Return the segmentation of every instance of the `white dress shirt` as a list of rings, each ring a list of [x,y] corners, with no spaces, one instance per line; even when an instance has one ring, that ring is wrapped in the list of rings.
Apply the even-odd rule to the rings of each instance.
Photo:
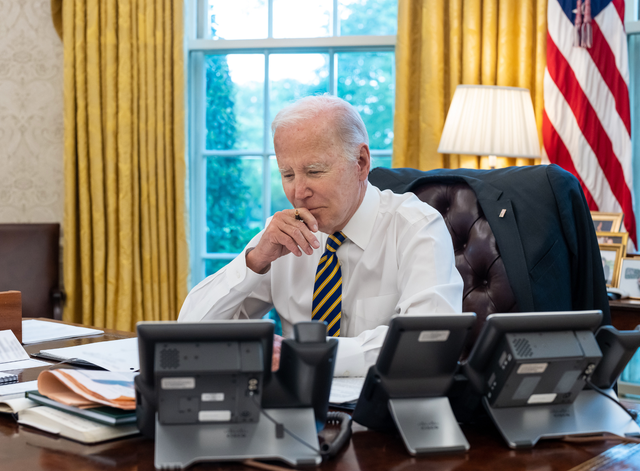
[[[334,375],[339,376],[362,376],[375,361],[385,336],[390,318],[395,314],[401,315],[443,313],[461,313],[463,282],[456,268],[451,236],[439,212],[410,193],[399,195],[387,190],[382,192],[369,183],[363,201],[342,232],[348,237],[337,252],[342,274],[342,312],[338,356]],[[191,290],[182,307],[178,320],[190,322],[213,319],[261,318],[274,306],[281,319],[284,337],[293,337],[293,324],[311,319],[313,286],[318,262],[325,250],[328,235],[320,232],[315,234],[322,246],[311,254],[297,257],[291,253],[274,261],[266,274],[257,274],[246,266],[245,251],[250,247],[256,247],[262,232],[252,239],[242,253],[225,267],[208,277]]]

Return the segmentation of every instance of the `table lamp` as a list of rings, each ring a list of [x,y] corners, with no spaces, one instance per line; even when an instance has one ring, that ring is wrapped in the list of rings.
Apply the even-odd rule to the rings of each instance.
[[[456,89],[445,123],[438,149],[438,153],[457,154],[489,155],[489,167],[495,168],[497,156],[525,158],[540,158],[540,150],[535,118],[529,89],[512,87],[475,85],[459,85]]]

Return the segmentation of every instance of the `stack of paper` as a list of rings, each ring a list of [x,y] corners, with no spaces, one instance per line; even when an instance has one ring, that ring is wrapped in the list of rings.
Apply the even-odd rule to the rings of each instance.
[[[94,329],[90,328],[70,325],[55,322],[43,321],[32,319],[24,319],[22,322],[22,344],[28,344],[56,340],[103,334],[103,330]]]
[[[358,399],[362,390],[365,378],[363,377],[334,377],[332,383],[329,401],[332,405],[338,405],[350,403],[355,403]]]
[[[98,366],[110,371],[131,372],[139,370],[139,360],[137,338],[119,339],[118,340],[97,342],[69,347],[42,350],[38,353],[33,355],[50,360],[71,363],[77,363],[83,366]]]
[[[30,359],[28,354],[19,342],[11,330],[0,331],[0,371],[6,371],[23,369],[36,366],[46,365],[46,363]],[[0,400],[20,397],[24,397],[24,392],[33,389],[37,381],[5,384],[0,385]],[[17,381],[18,375],[9,375],[8,379]]]
[[[135,410],[124,410],[108,406],[102,406],[87,409],[61,403],[42,395],[37,391],[27,391],[25,400],[28,400],[33,406],[44,405],[101,423],[108,425],[116,425],[135,424],[137,420]],[[15,406],[11,400],[4,403],[10,406]],[[0,403],[1,408],[3,403]]]
[[[23,369],[47,365],[47,363],[36,360],[32,360],[15,336],[15,334],[10,330],[0,331],[0,371],[6,371]]]
[[[37,388],[37,381],[33,381],[12,383],[0,386],[0,401],[3,401],[16,398],[23,398],[26,391],[32,390]]]
[[[56,434],[85,443],[94,443],[138,433],[138,430],[135,424],[114,426],[106,425],[46,406],[30,407],[19,412],[18,423],[31,426],[50,433]]]
[[[96,407],[100,405],[105,405],[126,410],[135,410],[134,373],[121,373],[102,371],[67,369],[58,369],[50,371],[43,371],[38,378],[38,389],[41,394],[61,403],[82,408]]]

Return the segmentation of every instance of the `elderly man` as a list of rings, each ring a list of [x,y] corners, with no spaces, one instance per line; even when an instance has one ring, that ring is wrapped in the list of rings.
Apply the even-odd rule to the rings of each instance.
[[[374,363],[392,314],[461,313],[463,282],[455,267],[451,238],[440,213],[411,194],[398,195],[388,191],[382,192],[368,183],[370,156],[366,128],[357,111],[343,99],[327,95],[303,98],[281,110],[272,123],[275,151],[285,193],[293,208],[276,213],[267,223],[266,228],[251,240],[243,252],[225,267],[200,283],[190,292],[180,312],[179,321],[196,321],[212,319],[260,318],[274,306],[281,317],[284,337],[292,336],[294,323],[313,319],[327,323],[328,335],[339,337],[338,358],[335,369],[335,375],[364,375],[369,365]]]

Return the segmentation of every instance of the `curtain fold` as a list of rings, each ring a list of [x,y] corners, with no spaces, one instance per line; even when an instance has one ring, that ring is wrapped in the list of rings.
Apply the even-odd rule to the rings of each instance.
[[[132,331],[139,320],[175,320],[187,290],[188,264],[185,195],[185,160],[183,2],[167,0],[119,0],[112,2],[93,0],[63,0],[62,11],[64,54],[64,153],[65,197],[63,251],[64,283],[68,298],[64,313],[64,321]],[[52,0],[52,12],[55,18],[60,0]]]
[[[446,115],[457,85],[472,84],[511,86],[526,88],[531,91],[539,137],[541,133],[543,102],[543,79],[546,62],[547,0],[451,0],[447,3],[436,0],[398,0],[398,31],[396,51],[396,106],[394,124],[393,167],[410,167],[426,170],[437,168],[488,168],[487,157],[438,154],[437,150]],[[540,163],[540,159],[521,159],[498,157],[497,167]]]

